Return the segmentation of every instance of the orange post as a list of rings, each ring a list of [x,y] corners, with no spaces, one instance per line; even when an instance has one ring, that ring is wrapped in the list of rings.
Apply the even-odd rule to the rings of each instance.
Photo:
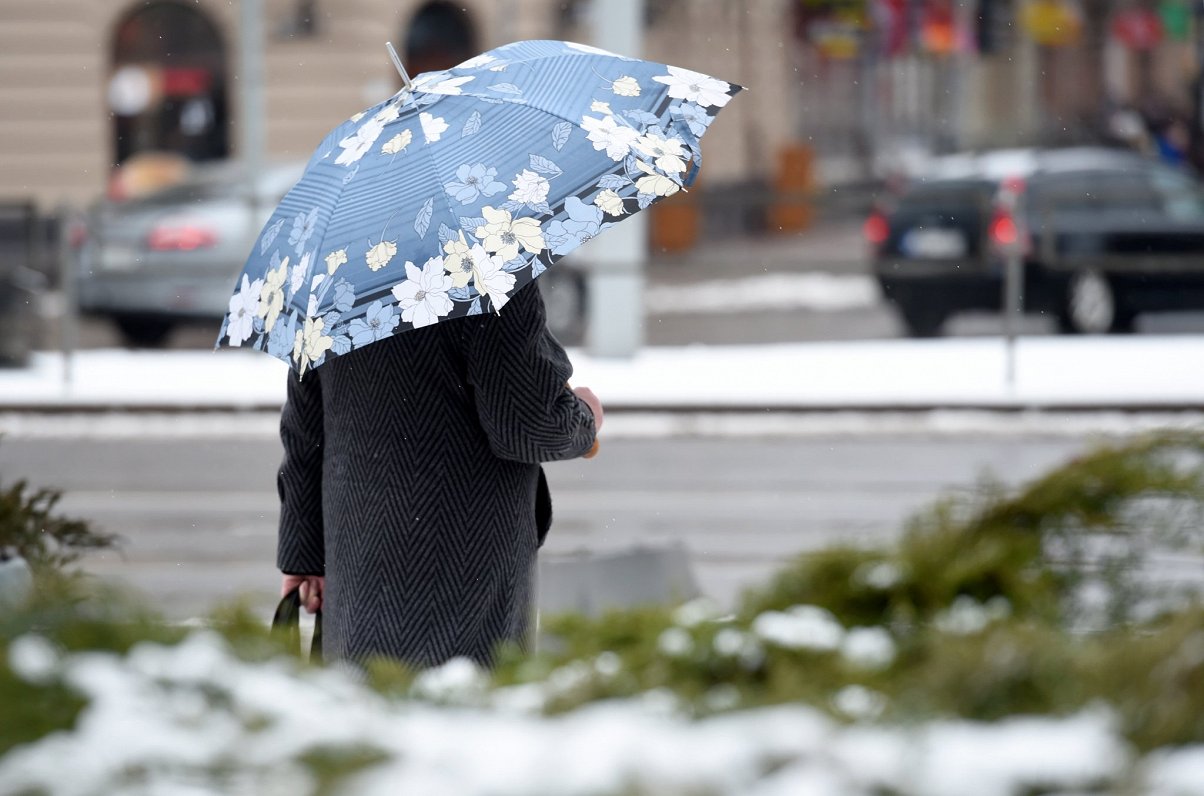
[[[809,228],[813,220],[814,212],[812,203],[815,190],[814,165],[814,152],[808,145],[794,144],[781,149],[778,159],[778,168],[774,186],[776,197],[769,210],[769,222],[771,230],[787,233],[799,232]]]
[[[696,181],[688,192],[681,191],[656,203],[649,208],[652,213],[650,244],[654,254],[683,252],[693,247],[697,240],[699,229],[699,212],[696,199],[700,183]]]

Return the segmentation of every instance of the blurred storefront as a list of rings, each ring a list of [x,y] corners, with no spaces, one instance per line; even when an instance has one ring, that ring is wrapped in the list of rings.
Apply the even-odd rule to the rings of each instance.
[[[107,190],[114,196],[130,195],[176,178],[193,163],[238,156],[238,4],[224,0],[88,0],[0,0],[0,198],[31,199],[45,209],[63,201],[84,202]],[[383,44],[392,39],[414,72],[448,67],[480,51],[518,38],[589,38],[583,3],[529,0],[265,0],[265,114],[269,155],[276,159],[305,157],[336,121],[393,92],[399,86]],[[774,0],[747,14],[741,2],[648,2],[647,56],[757,84],[765,99],[735,109],[738,118],[707,137],[715,147],[733,151],[707,171],[719,182],[767,169],[748,166],[758,155],[759,142],[775,145],[794,136],[783,115],[763,110],[779,106],[788,81],[780,53],[740,51],[734,21],[746,29],[760,19],[757,42],[773,34],[774,16],[763,11],[782,4]]]
[[[912,149],[930,151],[1015,143],[1054,143],[1095,140],[1110,134],[1109,114],[1129,107],[1146,118],[1191,119],[1198,18],[1185,0],[645,0],[645,56],[714,74],[752,87],[707,137],[707,150],[724,153],[707,165],[707,192],[735,194],[748,185],[798,196],[834,184],[878,179]],[[176,176],[194,162],[238,156],[238,3],[226,0],[0,0],[0,199],[32,199],[44,208],[64,200],[81,203],[104,191],[132,193]],[[265,0],[265,109],[269,154],[275,158],[304,158],[334,122],[397,89],[396,77],[382,45],[394,40],[415,72],[449,66],[481,50],[518,38],[590,39],[586,0]],[[808,212],[786,204],[762,215],[780,227],[806,224]]]

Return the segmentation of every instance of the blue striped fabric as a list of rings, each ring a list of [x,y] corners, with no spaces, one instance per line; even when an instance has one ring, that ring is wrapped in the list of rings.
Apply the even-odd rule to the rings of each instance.
[[[615,223],[692,183],[701,162],[699,140],[712,120],[741,87],[698,73],[560,41],[526,41],[507,45],[474,58],[449,71],[419,75],[414,86],[362,112],[333,130],[316,150],[299,182],[283,199],[261,233],[236,284],[217,344],[258,348],[284,360],[300,372],[393,334],[452,318],[499,310],[513,294],[566,254]]]

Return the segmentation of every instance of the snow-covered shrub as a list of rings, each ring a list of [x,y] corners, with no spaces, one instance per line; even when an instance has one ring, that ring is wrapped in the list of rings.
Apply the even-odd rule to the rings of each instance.
[[[25,611],[0,619],[0,793],[93,794],[395,794],[714,794],[962,794],[1081,793],[1204,796],[1204,607],[1198,597],[1166,594],[1139,564],[1151,549],[1198,551],[1204,497],[1201,437],[1157,436],[1082,456],[1013,494],[993,486],[975,497],[946,501],[914,521],[898,546],[880,549],[832,549],[803,557],[728,614],[707,601],[618,612],[596,619],[574,616],[544,619],[548,632],[535,656],[506,652],[491,677],[461,660],[422,675],[379,661],[363,672],[311,667],[283,654],[258,617],[232,608],[203,631],[185,632],[114,598],[42,597]]]

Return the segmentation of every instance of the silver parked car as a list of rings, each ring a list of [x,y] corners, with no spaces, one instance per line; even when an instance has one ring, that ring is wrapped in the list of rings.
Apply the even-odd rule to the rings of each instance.
[[[126,343],[133,346],[160,346],[175,326],[188,322],[213,322],[215,337],[220,319],[227,312],[235,281],[258,234],[283,196],[300,178],[304,162],[269,166],[260,178],[256,211],[250,212],[249,189],[241,163],[232,161],[197,168],[189,180],[138,200],[99,204],[92,212],[85,246],[80,259],[79,308],[85,314],[112,318]],[[546,299],[549,329],[567,345],[579,344],[583,334],[584,278],[565,262],[538,280]]]
[[[79,301],[81,313],[112,318],[127,343],[140,347],[161,344],[174,327],[184,322],[219,320],[227,310],[235,279],[258,232],[284,194],[301,177],[303,162],[268,166],[259,179],[257,208],[252,213],[249,187],[241,162],[231,161],[200,167],[184,182],[134,201],[100,203],[91,213],[87,241],[80,260]]]

